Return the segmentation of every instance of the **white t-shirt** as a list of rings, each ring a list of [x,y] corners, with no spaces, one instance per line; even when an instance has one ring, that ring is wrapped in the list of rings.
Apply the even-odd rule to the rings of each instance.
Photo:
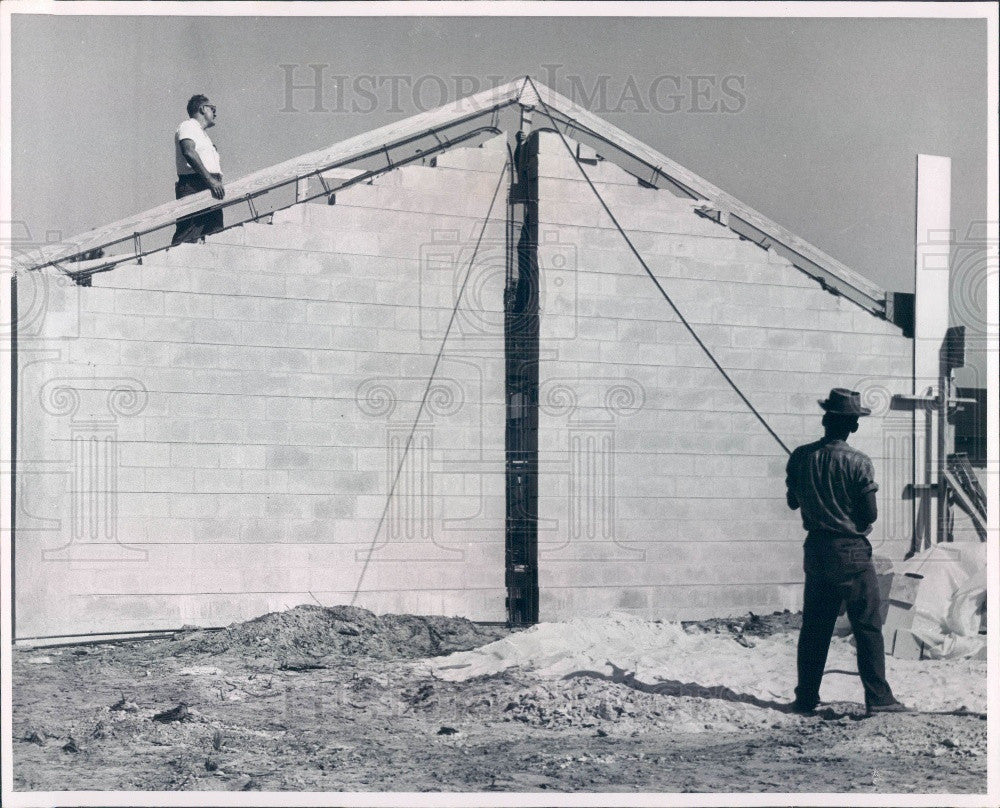
[[[220,159],[217,151],[212,141],[198,121],[192,118],[188,118],[180,124],[175,133],[175,161],[178,175],[193,174],[197,173],[186,160],[180,146],[181,140],[189,139],[194,142],[196,151],[207,171],[214,174],[221,174]]]

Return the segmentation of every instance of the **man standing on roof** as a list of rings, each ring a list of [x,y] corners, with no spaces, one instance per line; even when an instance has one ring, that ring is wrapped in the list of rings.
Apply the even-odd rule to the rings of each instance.
[[[871,559],[872,547],[867,537],[877,517],[875,471],[868,456],[847,444],[848,437],[859,429],[859,417],[870,415],[870,410],[860,406],[860,393],[836,387],[820,405],[825,412],[822,422],[826,433],[821,440],[798,447],[791,455],[786,468],[787,502],[791,510],[800,509],[807,536],[804,547],[805,587],[802,626],[797,647],[798,684],[792,711],[810,715],[819,703],[819,692],[833,630],[841,605],[844,601],[857,646],[858,668],[864,690],[867,713],[902,712],[908,709],[896,700],[886,679],[879,588]]]
[[[205,95],[195,94],[187,103],[188,119],[181,123],[175,133],[175,160],[178,177],[175,189],[177,199],[209,189],[216,200],[224,199],[224,193],[219,155],[206,130],[215,125],[217,110]],[[223,214],[220,208],[178,220],[171,246],[186,242],[197,242],[206,235],[223,230]]]

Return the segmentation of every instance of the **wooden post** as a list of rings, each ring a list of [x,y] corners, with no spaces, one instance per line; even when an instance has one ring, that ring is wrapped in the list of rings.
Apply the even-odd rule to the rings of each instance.
[[[915,287],[913,393],[917,395],[929,392],[937,401],[936,405],[914,410],[914,479],[916,492],[913,551],[918,552],[946,538],[944,474],[947,428],[947,380],[942,370],[942,351],[949,323],[949,274],[951,239],[950,222],[951,158],[921,154],[917,156]],[[926,513],[927,520],[916,520],[917,513]]]

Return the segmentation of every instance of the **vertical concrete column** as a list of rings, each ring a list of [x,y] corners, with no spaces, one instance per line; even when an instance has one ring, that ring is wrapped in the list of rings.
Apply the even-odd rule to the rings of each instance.
[[[538,479],[539,325],[538,216],[538,133],[527,135],[529,121],[523,120],[514,150],[513,182],[509,201],[510,233],[511,242],[508,246],[508,280],[505,292],[506,439],[506,580],[508,621],[514,625],[534,624],[538,619]]]
[[[948,157],[918,154],[917,159],[914,353],[913,394],[938,397],[938,407],[916,408],[914,415],[914,471],[916,512],[914,526],[914,550],[919,551],[942,539],[945,495],[942,484],[934,492],[929,486],[942,481],[938,478],[939,463],[943,463],[946,450],[946,420],[947,381],[941,371],[942,350],[949,322],[949,275],[951,240],[950,213],[951,161]]]

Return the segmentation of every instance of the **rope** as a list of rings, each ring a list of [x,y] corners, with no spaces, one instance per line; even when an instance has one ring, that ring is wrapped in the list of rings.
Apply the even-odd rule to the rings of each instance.
[[[427,397],[432,385],[448,338],[453,325],[467,284],[496,201],[508,167],[508,162],[505,162],[502,169],[471,258],[431,371],[415,418],[406,442],[379,521],[367,553],[350,605],[355,604],[373,552],[383,525],[411,445],[415,431],[424,409]]]
[[[748,399],[717,360],[684,316],[650,269],[606,203],[577,158],[562,132],[557,125],[546,104],[539,93],[538,99],[545,114],[592,191],[636,258],[681,322],[717,369],[760,422],[787,454],[791,454],[790,450]]]

